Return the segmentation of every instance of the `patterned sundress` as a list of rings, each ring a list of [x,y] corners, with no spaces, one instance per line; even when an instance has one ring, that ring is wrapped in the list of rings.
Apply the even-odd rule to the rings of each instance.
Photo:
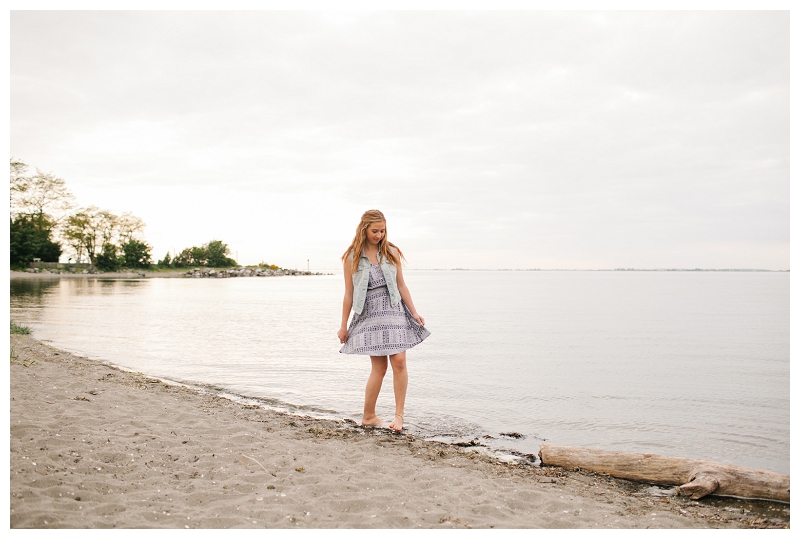
[[[378,356],[393,355],[416,346],[429,336],[430,332],[415,320],[402,299],[395,308],[391,306],[390,298],[385,278],[379,264],[371,264],[365,303],[361,315],[354,313],[348,328],[348,338],[339,353]]]

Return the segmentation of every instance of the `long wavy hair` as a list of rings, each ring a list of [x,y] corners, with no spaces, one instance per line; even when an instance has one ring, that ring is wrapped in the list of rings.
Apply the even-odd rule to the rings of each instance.
[[[373,209],[365,212],[362,216],[352,243],[344,253],[341,258],[344,262],[352,253],[352,270],[353,275],[357,272],[359,260],[366,241],[367,230],[372,223],[379,222],[387,222],[384,214],[378,210]],[[383,238],[379,243],[378,250],[380,257],[386,260],[393,265],[397,266],[401,264],[401,259],[406,259],[398,247],[388,241],[388,228]]]

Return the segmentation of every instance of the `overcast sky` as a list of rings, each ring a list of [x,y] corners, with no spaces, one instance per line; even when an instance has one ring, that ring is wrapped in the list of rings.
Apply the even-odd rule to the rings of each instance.
[[[287,267],[336,268],[363,211],[376,207],[387,215],[389,238],[406,252],[410,268],[789,268],[789,12],[551,12],[90,12],[16,12],[11,15],[11,155],[65,179],[80,204],[131,212],[145,220],[154,257],[213,239],[225,240],[242,263],[270,262]]]

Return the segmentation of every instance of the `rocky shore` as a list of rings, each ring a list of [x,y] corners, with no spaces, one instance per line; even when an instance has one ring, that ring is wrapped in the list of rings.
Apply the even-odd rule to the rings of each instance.
[[[325,275],[322,273],[316,272],[282,269],[275,270],[259,268],[249,268],[243,267],[241,268],[235,268],[218,270],[206,268],[195,268],[188,271],[184,274],[184,277],[195,278],[215,278],[248,277],[281,276],[288,275],[294,276],[299,275]]]
[[[292,276],[310,276],[331,275],[328,273],[281,269],[276,270],[247,268],[235,268],[218,270],[207,268],[194,268],[187,271],[180,270],[172,271],[128,271],[106,272],[83,270],[79,272],[73,272],[61,269],[48,269],[30,268],[25,271],[10,271],[10,279],[73,278],[131,279],[152,278],[220,278],[243,277],[269,277]]]

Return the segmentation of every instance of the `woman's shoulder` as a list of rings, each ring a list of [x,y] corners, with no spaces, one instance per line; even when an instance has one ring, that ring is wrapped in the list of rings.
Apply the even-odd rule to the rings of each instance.
[[[352,251],[351,251],[345,254],[342,259],[343,261],[343,266],[346,272],[348,272],[352,271],[352,267],[353,261]]]

